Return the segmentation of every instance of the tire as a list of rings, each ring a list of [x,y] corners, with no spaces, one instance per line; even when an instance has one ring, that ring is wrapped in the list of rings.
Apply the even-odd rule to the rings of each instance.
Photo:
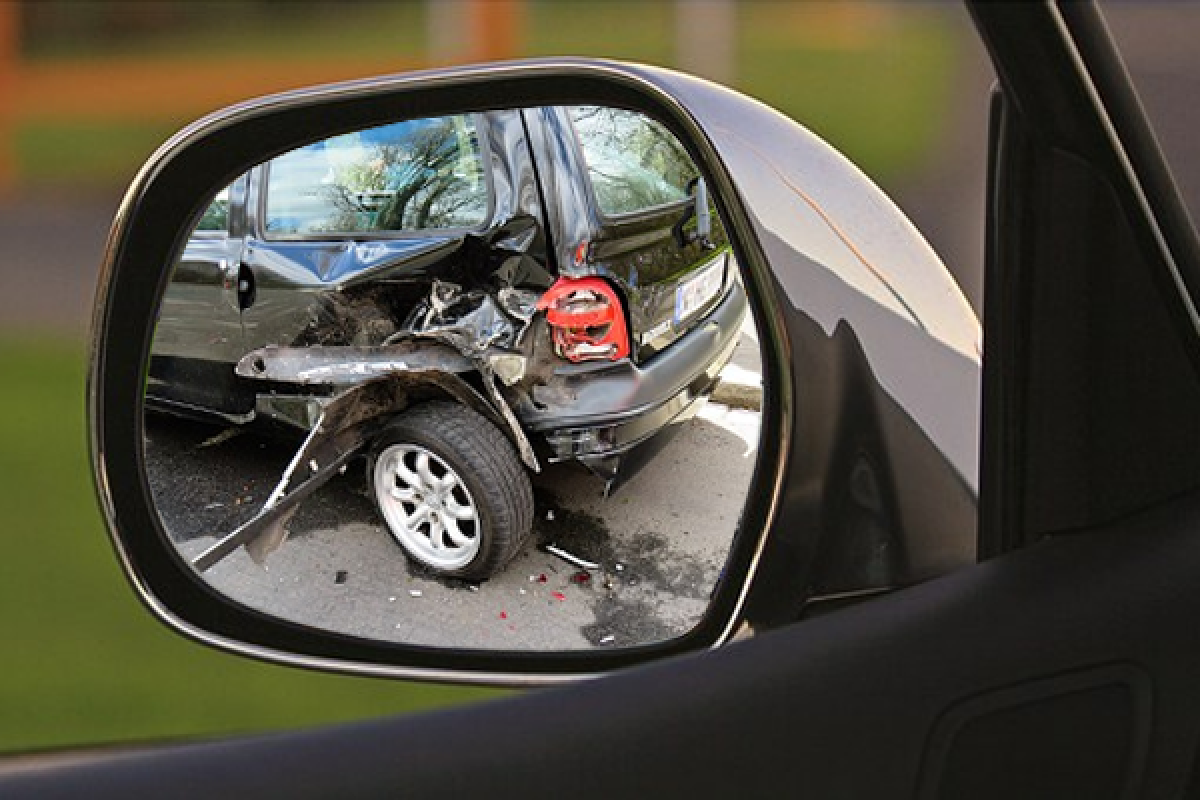
[[[492,422],[468,407],[452,402],[429,402],[412,407],[394,418],[376,437],[367,473],[371,494],[389,532],[411,559],[437,575],[479,582],[497,573],[518,553],[531,534],[534,510],[531,482],[511,443]]]

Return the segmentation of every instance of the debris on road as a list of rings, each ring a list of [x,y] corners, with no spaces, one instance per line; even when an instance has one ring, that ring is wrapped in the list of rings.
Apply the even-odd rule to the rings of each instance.
[[[562,592],[556,591],[552,593],[553,597],[560,601],[566,601],[566,596]]]
[[[347,580],[348,576],[347,571],[343,570],[338,570],[335,575],[335,584],[345,584]]]
[[[554,544],[547,544],[541,548],[546,552],[552,554],[569,563],[577,567],[587,570],[596,570],[600,569],[600,565],[595,562],[589,561],[566,551]]]
[[[409,591],[410,597],[419,598],[423,596],[423,591],[414,589]]]
[[[614,642],[616,637],[612,634],[609,634],[600,639],[600,644],[609,644]]]
[[[195,449],[204,449],[219,445],[234,438],[243,432],[243,428],[231,427],[220,432],[199,443]]]
[[[579,585],[586,585],[590,584],[591,578],[591,574],[585,570],[581,570],[570,575],[570,582]]]

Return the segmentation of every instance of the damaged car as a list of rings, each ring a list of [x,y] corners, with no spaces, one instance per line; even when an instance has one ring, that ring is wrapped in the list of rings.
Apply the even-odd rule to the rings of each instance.
[[[304,439],[277,486],[256,514],[192,561],[204,571],[244,544],[258,559],[285,538],[287,521],[300,503],[357,457],[365,457],[367,488],[388,530],[409,557],[433,573],[478,582],[504,568],[531,536],[534,509],[530,475],[547,463],[578,462],[600,478],[607,493],[634,474],[674,425],[689,418],[713,387],[737,343],[747,304],[728,237],[692,158],[667,127],[638,111],[593,106],[523,108],[408,120],[319,140],[251,169],[216,196],[190,235],[163,297],[147,381],[148,409],[297,431]]]

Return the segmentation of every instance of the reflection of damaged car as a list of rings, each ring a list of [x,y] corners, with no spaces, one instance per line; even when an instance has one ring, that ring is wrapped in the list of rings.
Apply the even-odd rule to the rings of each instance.
[[[368,485],[390,531],[411,557],[437,572],[476,580],[492,574],[514,556],[531,531],[533,506],[528,472],[544,462],[578,461],[603,479],[608,490],[635,470],[655,435],[690,415],[732,353],[746,308],[730,246],[688,153],[665,128],[640,113],[607,108],[555,107],[412,120],[334,137],[282,155],[242,176],[212,202],[188,243],[163,300],[147,385],[150,408],[218,417],[239,424],[270,418],[309,433],[261,513],[195,560],[203,570],[240,545],[278,536],[294,507],[355,455],[368,455]]]

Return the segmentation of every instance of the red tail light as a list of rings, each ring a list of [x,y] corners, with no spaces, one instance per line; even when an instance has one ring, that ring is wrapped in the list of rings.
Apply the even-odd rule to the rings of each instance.
[[[536,308],[545,311],[558,354],[573,362],[592,360],[616,360],[629,356],[629,346],[627,326],[622,307],[614,289],[604,280],[596,277],[574,278],[562,277],[542,297]]]

